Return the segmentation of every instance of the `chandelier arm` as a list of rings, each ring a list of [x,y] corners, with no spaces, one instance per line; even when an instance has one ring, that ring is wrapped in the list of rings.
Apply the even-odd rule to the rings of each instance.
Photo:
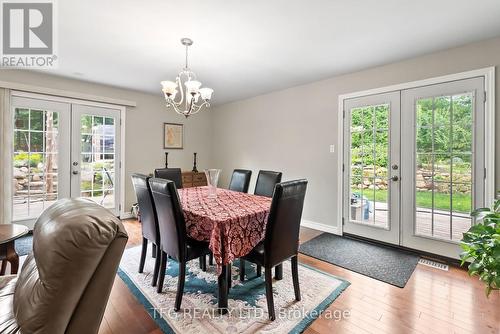
[[[179,110],[176,104],[174,103],[170,103],[172,102],[167,101],[167,105],[166,103],[167,108],[171,108],[177,113],[179,113]]]
[[[189,115],[193,115],[198,113],[199,112],[199,108],[200,107],[196,106],[189,112]]]
[[[181,78],[180,80],[181,75],[179,74],[176,79],[177,84],[180,91],[180,99],[178,103],[179,107],[183,102],[184,98],[184,91],[182,86]]]
[[[181,115],[185,115],[184,114],[178,107],[174,107],[174,111],[175,110],[177,114]]]
[[[196,105],[194,106],[192,114],[196,114],[197,113],[203,109],[203,107],[207,107],[207,108],[209,107],[209,103],[208,101],[204,101],[201,105]]]
[[[173,107],[174,109],[179,107],[179,103],[176,102],[171,99],[167,99],[169,100],[166,100],[167,106],[168,108]]]
[[[187,117],[187,116],[196,114],[201,111],[204,107],[206,108],[210,107],[210,102],[206,100],[201,104],[199,105],[193,103],[189,105],[189,109],[187,108],[183,112],[180,108],[179,110],[180,105],[176,103],[168,102],[167,103],[167,108],[168,108],[172,107],[177,114],[182,115]]]
[[[194,97],[191,97],[191,100],[189,106],[188,114],[192,114],[193,108],[197,106],[196,105],[194,101]]]

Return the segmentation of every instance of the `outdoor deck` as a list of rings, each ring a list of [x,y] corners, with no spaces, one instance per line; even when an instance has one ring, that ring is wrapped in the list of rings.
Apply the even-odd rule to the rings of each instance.
[[[417,235],[436,238],[446,240],[450,240],[450,225],[452,229],[451,233],[453,241],[460,241],[464,232],[465,232],[471,227],[471,218],[469,218],[467,214],[457,212],[453,213],[452,220],[452,224],[450,224],[450,212],[435,210],[433,215],[431,210],[426,208],[417,208],[415,231]],[[388,211],[387,206],[382,203],[376,203],[375,212],[369,212],[369,216],[367,220],[363,220],[363,224],[383,228],[388,228]]]

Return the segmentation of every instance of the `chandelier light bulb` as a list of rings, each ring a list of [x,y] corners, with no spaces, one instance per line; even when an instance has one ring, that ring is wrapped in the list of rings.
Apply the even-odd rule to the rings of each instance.
[[[201,82],[194,80],[192,81],[186,81],[185,84],[186,89],[188,94],[193,94],[191,95],[197,94],[201,86]]]
[[[210,100],[213,92],[213,89],[205,87],[199,90],[200,95],[201,93],[201,98],[204,100]]]

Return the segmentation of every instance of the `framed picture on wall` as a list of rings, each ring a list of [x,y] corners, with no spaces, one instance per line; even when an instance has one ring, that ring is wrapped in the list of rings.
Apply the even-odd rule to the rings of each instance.
[[[164,123],[164,149],[183,149],[183,124],[173,123]]]

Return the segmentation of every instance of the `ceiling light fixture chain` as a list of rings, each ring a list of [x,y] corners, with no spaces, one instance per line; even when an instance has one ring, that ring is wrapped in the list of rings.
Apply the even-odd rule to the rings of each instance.
[[[189,47],[194,43],[190,38],[181,38],[181,44],[185,46],[185,66],[175,79],[175,81],[162,81],[161,83],[166,102],[167,108],[172,108],[179,114],[188,117],[199,112],[204,108],[210,108],[210,101],[213,93],[213,89],[207,87],[201,88],[201,82],[197,81],[195,73],[189,69],[188,56]],[[175,100],[179,89],[180,91],[180,99]],[[197,104],[200,97],[202,101],[201,104]]]

